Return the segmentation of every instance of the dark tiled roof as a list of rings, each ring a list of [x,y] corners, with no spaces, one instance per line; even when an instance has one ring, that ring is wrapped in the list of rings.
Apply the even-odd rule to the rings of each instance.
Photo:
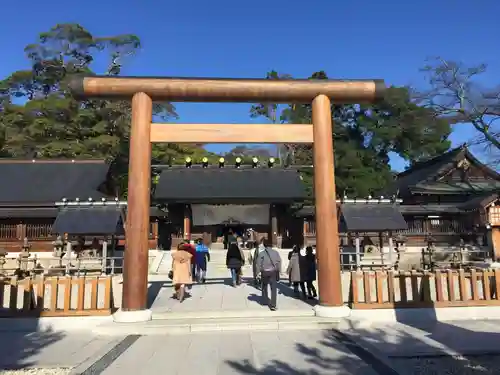
[[[443,214],[445,213],[454,214],[462,212],[462,211],[457,204],[425,204],[419,205],[418,203],[414,205],[400,205],[399,207],[400,211],[404,214],[413,215],[422,215]]]
[[[0,218],[56,218],[60,210],[56,207],[0,207]],[[168,212],[163,211],[156,207],[150,207],[150,217],[154,218],[157,217],[168,217]]]
[[[401,210],[399,205],[384,203],[344,203],[339,206],[340,213],[339,232],[343,233],[350,232],[368,232],[389,231],[402,230],[407,229],[407,224],[402,215]],[[294,214],[298,217],[315,217],[315,206],[304,206]]]
[[[193,202],[218,201],[222,203],[227,201],[244,200],[264,201],[273,202],[301,200],[307,197],[299,173],[292,169],[268,168],[240,169],[226,167],[214,169],[167,169],[162,171],[154,196],[157,201]]]
[[[62,234],[66,233],[76,235],[101,235],[124,234],[123,221],[123,210],[118,207],[73,207],[69,208],[61,208],[52,227],[52,232],[56,234]]]
[[[435,204],[435,203],[416,205],[400,205],[399,208],[403,214],[411,214],[415,215],[422,214],[453,214],[462,213],[479,209],[484,207],[498,199],[499,195],[495,193],[488,193],[470,197],[470,198],[464,202]]]
[[[168,216],[168,212],[164,211],[157,207],[153,207],[155,206],[151,207],[150,208],[150,217],[166,217]]]
[[[89,197],[97,199],[104,196],[97,190],[102,183],[106,181],[109,165],[103,162],[93,161],[59,162],[41,161],[31,162],[27,161],[3,160],[0,163],[0,205],[12,205],[17,203],[42,204],[51,204],[64,198],[72,200],[76,198],[85,199]]]
[[[496,193],[491,193],[489,194],[485,194],[474,197],[463,203],[459,206],[462,210],[467,211],[476,210],[479,208],[483,208],[490,204],[498,199],[499,199],[500,195]]]
[[[397,206],[393,204],[341,204],[341,220],[340,227],[342,232],[370,232],[403,230],[407,229],[407,224]]]
[[[412,193],[429,192],[439,194],[441,190],[456,193],[473,190],[469,187],[465,186],[456,186],[456,189],[445,188],[446,183],[438,182],[436,186],[436,180],[455,167],[457,161],[465,158],[491,178],[492,183],[500,181],[500,175],[496,172],[482,163],[470,153],[466,146],[462,145],[439,156],[426,161],[417,163],[405,171],[398,174],[394,183],[385,193],[391,195],[398,192],[400,196],[406,196]],[[489,186],[490,190],[496,188]]]
[[[457,158],[463,158],[467,152],[469,155],[465,146],[461,145],[461,146],[455,148],[448,151],[443,154],[425,161],[419,162],[416,163],[406,170],[398,174],[398,177],[401,178],[417,172],[425,170],[425,175],[434,174],[440,170],[440,169],[457,160]]]
[[[299,217],[314,217],[315,215],[315,207],[313,206],[305,206],[301,208],[294,213],[294,216]]]
[[[39,208],[35,207],[31,208],[26,208],[11,207],[7,208],[0,208],[0,218],[55,218],[58,213],[58,209],[55,207],[51,208],[47,207],[43,207]]]
[[[490,180],[479,180],[481,181],[459,182],[441,182],[419,183],[408,188],[413,193],[423,193],[446,194],[456,194],[471,193],[473,194],[490,193],[494,191],[500,191],[500,181]]]

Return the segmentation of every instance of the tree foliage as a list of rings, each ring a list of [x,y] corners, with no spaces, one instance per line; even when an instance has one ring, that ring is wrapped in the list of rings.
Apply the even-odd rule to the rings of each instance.
[[[332,119],[334,123],[334,146],[337,195],[364,196],[382,191],[394,179],[389,164],[389,153],[394,153],[411,163],[436,156],[449,149],[450,143],[447,139],[450,133],[450,125],[446,120],[436,118],[435,110],[420,107],[411,100],[409,89],[400,87],[392,87],[388,89],[384,100],[374,105],[344,105],[332,104]],[[312,123],[311,105],[290,105],[281,112],[282,122],[293,123]],[[293,150],[295,164],[306,165],[313,165],[312,145],[289,145],[288,149]],[[312,169],[303,169],[302,174],[310,192],[312,190]],[[309,79],[328,79],[327,74],[322,71],[313,74]]]
[[[40,34],[36,43],[26,46],[25,52],[32,68],[14,72],[0,83],[0,153],[4,156],[17,157],[70,158],[103,158],[113,162],[113,172],[120,191],[126,190],[126,180],[131,113],[131,101],[85,100],[76,100],[68,93],[67,82],[72,76],[82,74],[93,74],[96,61],[107,61],[107,69],[100,74],[115,76],[120,74],[125,63],[139,51],[141,44],[137,36],[129,34],[106,37],[95,36],[79,24],[59,24]],[[155,145],[153,147],[153,162],[164,162],[170,159],[183,159],[183,155],[207,154],[202,148],[167,144]],[[178,117],[174,107],[171,103],[154,103],[153,111],[157,118],[165,119]]]
[[[260,147],[253,147],[245,145],[238,145],[232,149],[228,152],[224,154],[224,158],[230,163],[233,163],[237,157],[241,158],[243,163],[247,164],[251,164],[254,157],[258,159],[260,163],[265,163],[272,157],[272,153],[270,148]]]

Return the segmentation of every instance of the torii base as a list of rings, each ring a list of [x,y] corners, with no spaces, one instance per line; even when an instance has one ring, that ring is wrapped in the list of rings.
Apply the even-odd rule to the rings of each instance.
[[[113,313],[113,318],[114,322],[119,323],[135,323],[146,322],[152,320],[152,311],[148,309],[142,310],[129,311],[125,311],[120,309],[114,315]]]
[[[351,309],[347,306],[326,306],[318,305],[314,307],[315,314],[317,317],[330,318],[345,318],[349,317],[351,313]]]

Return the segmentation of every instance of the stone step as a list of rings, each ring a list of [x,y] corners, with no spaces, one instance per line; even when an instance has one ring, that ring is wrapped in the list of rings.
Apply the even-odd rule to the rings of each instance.
[[[155,312],[154,310],[152,320],[169,320],[192,319],[217,319],[250,318],[264,318],[269,317],[273,318],[290,317],[314,317],[315,315],[314,310],[312,308],[308,309],[281,310],[273,311],[262,309],[255,310],[251,309],[243,310],[231,310],[197,311],[175,312]]]
[[[265,317],[243,318],[222,318],[212,319],[208,318],[180,319],[157,319],[143,323],[109,323],[101,325],[93,329],[93,332],[100,335],[130,335],[134,334],[141,335],[177,335],[193,333],[224,332],[247,331],[277,331],[316,330],[331,329],[339,327],[340,320],[314,317],[298,317]]]

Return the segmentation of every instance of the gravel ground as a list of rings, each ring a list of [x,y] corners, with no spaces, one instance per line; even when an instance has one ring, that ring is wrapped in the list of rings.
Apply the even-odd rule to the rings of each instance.
[[[31,368],[33,369],[10,370],[0,370],[0,375],[68,375],[72,369],[64,368],[53,368],[49,369],[45,368],[46,369],[38,368]]]
[[[434,357],[403,359],[392,359],[392,362],[396,365],[398,369],[405,369],[404,375],[493,375],[500,375],[500,355],[479,355],[477,356],[453,357],[452,356],[440,357]]]

